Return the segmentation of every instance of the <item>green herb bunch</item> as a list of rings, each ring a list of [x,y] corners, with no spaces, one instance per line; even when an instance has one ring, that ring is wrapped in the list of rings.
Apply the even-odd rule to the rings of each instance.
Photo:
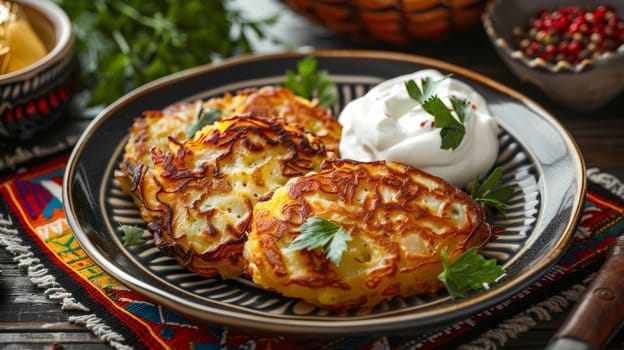
[[[443,272],[439,274],[438,279],[444,283],[452,299],[464,297],[467,292],[484,288],[489,288],[490,284],[494,283],[505,274],[504,270],[498,265],[496,259],[487,259],[478,253],[476,247],[472,247],[464,252],[453,261],[449,263],[448,254],[444,249],[440,252],[444,268]]]
[[[146,240],[142,238],[143,233],[144,229],[139,227],[135,225],[120,225],[120,230],[124,233],[123,244],[124,247],[127,247],[139,245],[146,243]]]
[[[496,167],[481,184],[479,181],[479,174],[476,174],[472,187],[470,195],[476,201],[488,207],[495,209],[499,214],[504,215],[507,208],[507,201],[513,196],[514,192],[513,188],[506,186],[500,186],[499,183],[503,174],[501,167]]]
[[[239,10],[227,8],[225,0],[96,0],[90,1],[54,0],[68,15],[72,21],[77,39],[76,48],[81,70],[81,88],[90,91],[89,105],[109,104],[125,93],[132,89],[162,76],[236,54],[253,52],[249,41],[251,33],[261,39],[266,39],[266,29],[276,21],[277,16],[255,21],[246,19]]]
[[[346,229],[326,219],[318,217],[310,217],[304,223],[301,228],[301,233],[292,243],[287,249],[287,251],[293,251],[305,249],[307,250],[322,247],[323,251],[326,256],[334,265],[338,266],[347,247],[347,242],[352,239]]]
[[[328,71],[324,70],[319,70],[317,60],[312,56],[307,56],[297,62],[297,72],[290,70],[286,70],[286,80],[283,85],[295,94],[310,100],[317,98],[321,106],[329,107],[333,106],[336,101],[336,97],[333,91],[335,84],[329,75]]]

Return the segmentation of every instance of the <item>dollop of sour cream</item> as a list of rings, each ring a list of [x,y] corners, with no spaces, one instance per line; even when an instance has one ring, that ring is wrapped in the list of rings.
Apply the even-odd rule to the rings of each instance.
[[[491,114],[484,98],[468,85],[458,80],[443,75],[437,70],[427,69],[385,81],[374,87],[363,96],[348,103],[339,115],[339,121],[343,127],[340,149],[342,158],[363,161],[385,160],[405,163],[442,178],[458,187],[463,187],[472,182],[477,174],[485,176],[495,163],[498,153],[498,124]],[[422,87],[421,80],[429,76],[434,81],[443,80],[436,88],[433,94],[438,96],[449,109],[451,109],[450,97],[455,96],[461,99],[467,99],[472,105],[472,112],[464,123],[466,135],[456,149],[441,149],[441,128],[435,128],[434,117],[425,111],[419,102],[409,97],[405,84],[410,79]]]

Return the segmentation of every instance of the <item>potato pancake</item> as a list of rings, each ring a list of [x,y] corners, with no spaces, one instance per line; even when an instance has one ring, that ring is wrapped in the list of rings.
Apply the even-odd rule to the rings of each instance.
[[[253,208],[257,201],[292,178],[320,169],[321,161],[335,157],[332,153],[327,151],[322,141],[311,133],[305,132],[297,125],[278,120],[269,121],[252,117],[234,117],[217,122],[201,130],[194,138],[183,141],[170,140],[167,152],[157,148],[152,149],[153,168],[140,166],[135,177],[134,193],[143,209],[143,216],[149,221],[148,227],[154,236],[156,245],[166,254],[176,258],[180,265],[205,276],[214,276],[218,274],[225,278],[234,278],[242,273],[243,265],[242,250],[251,221]]]
[[[490,229],[486,222],[483,208],[464,192],[441,179],[404,164],[380,161],[364,163],[347,160],[333,160],[323,163],[322,171],[293,179],[275,191],[270,199],[257,203],[254,209],[252,226],[244,250],[244,256],[247,261],[245,272],[259,285],[289,297],[300,298],[321,307],[340,311],[358,307],[370,307],[394,297],[438,292],[443,286],[436,276],[444,269],[439,251],[446,249],[450,261],[471,247],[484,245],[490,239]],[[291,251],[287,248],[301,234],[301,226],[311,217],[323,218],[343,227],[351,238],[339,264],[335,265],[326,257],[321,248]]]
[[[329,109],[319,106],[316,102],[294,95],[290,90],[280,87],[267,86],[259,89],[247,89],[238,92],[234,95],[227,93],[222,97],[216,98],[203,102],[204,110],[215,108],[221,110],[220,119],[227,119],[233,116],[248,115],[267,120],[281,119],[290,124],[298,124],[305,130],[313,133],[323,141],[326,149],[338,155],[338,146],[342,130],[341,126]],[[169,137],[179,141],[185,139],[187,129],[194,119],[199,101],[191,103],[182,103],[171,106],[161,111],[156,110],[144,112],[141,117],[136,118],[129,132],[129,138],[124,150],[124,157],[119,170],[115,175],[127,192],[131,192],[132,185],[132,179],[135,175],[135,169],[140,165],[151,167],[152,163],[150,150],[153,146],[166,151]]]
[[[121,186],[126,192],[131,193],[134,186],[133,181],[136,172],[142,172],[137,167],[152,167],[151,151],[152,147],[165,151],[169,144],[169,138],[176,140],[183,140],[186,134],[186,130],[193,120],[197,102],[194,103],[181,103],[168,107],[163,110],[152,110],[144,112],[141,117],[135,118],[132,126],[129,131],[129,138],[125,145],[123,159],[120,165],[119,171],[115,171],[115,178],[119,181]]]
[[[291,123],[299,124],[304,130],[312,132],[322,140],[328,150],[338,154],[338,146],[342,131],[342,127],[330,110],[321,106],[315,101],[310,101],[296,95],[288,89],[275,86],[266,86],[258,89],[252,88],[240,91],[233,95],[227,93],[221,98],[214,98],[204,103],[204,108],[216,108],[222,111],[222,117],[226,118],[236,115],[248,114],[263,119],[270,119],[279,118]]]

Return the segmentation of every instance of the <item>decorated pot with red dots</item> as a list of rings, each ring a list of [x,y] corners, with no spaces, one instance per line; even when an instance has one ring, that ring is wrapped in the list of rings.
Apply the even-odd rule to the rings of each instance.
[[[75,38],[71,28],[71,22],[61,8],[49,0],[16,0],[15,3],[19,5],[31,21],[33,29],[47,49],[45,56],[33,63],[16,70],[0,74],[0,139],[9,140],[22,140],[29,139],[58,121],[68,106],[75,84],[73,79],[76,72],[73,53]]]

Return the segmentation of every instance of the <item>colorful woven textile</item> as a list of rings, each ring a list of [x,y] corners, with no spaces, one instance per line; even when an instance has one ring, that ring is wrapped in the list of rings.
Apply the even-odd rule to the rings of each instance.
[[[379,336],[324,339],[310,339],[251,333],[224,328],[218,325],[197,322],[157,305],[125,287],[94,264],[78,244],[66,222],[61,201],[61,184],[66,158],[62,157],[30,171],[4,179],[0,187],[0,243],[16,254],[21,263],[36,262],[32,269],[40,269],[60,292],[58,299],[71,321],[84,324],[115,348],[229,349],[397,349],[430,348],[441,345],[464,346],[479,339],[482,332],[495,330],[499,323],[512,320],[514,315],[578,283],[586,272],[583,268],[600,261],[609,245],[616,237],[624,232],[624,200],[622,184],[617,180],[593,169],[588,172],[589,183],[584,210],[576,236],[567,253],[554,268],[536,283],[504,303],[462,321],[439,330],[402,336]],[[15,245],[26,248],[16,250]]]

